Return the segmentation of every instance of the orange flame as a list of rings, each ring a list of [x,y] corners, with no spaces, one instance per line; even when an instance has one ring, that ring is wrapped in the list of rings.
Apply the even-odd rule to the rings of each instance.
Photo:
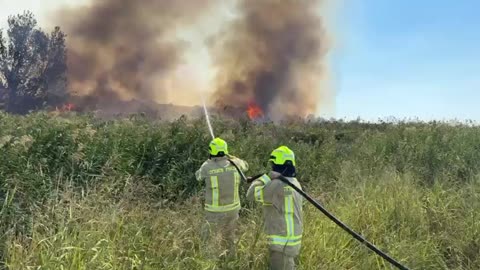
[[[68,103],[64,105],[64,110],[69,111],[73,111],[71,110],[75,109],[75,105],[71,103]]]
[[[262,117],[263,115],[264,114],[262,109],[254,102],[249,102],[247,109],[247,113],[249,118],[252,120]]]
[[[63,105],[61,106],[63,107],[59,108],[57,106],[56,111],[65,112],[74,110],[76,108],[74,104],[72,103],[67,103]]]

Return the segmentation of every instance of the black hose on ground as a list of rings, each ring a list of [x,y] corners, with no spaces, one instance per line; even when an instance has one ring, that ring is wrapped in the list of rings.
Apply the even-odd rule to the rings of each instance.
[[[386,260],[399,269],[404,270],[408,270],[408,268],[404,266],[400,263],[379,249],[368,241],[363,237],[351,229],[332,214],[324,208],[315,200],[302,190],[296,186],[283,176],[278,177],[280,180],[294,189],[331,220],[344,230],[354,237],[355,239],[359,241],[384,259]]]
[[[368,247],[368,248],[399,269],[404,270],[410,270],[397,261],[384,252],[380,250],[374,245],[368,241],[362,236],[351,229],[337,218],[301,189],[296,186],[283,176],[279,176],[279,180],[280,180],[291,187],[300,194],[319,210],[331,220],[357,240]],[[265,174],[255,175],[257,176],[247,178],[239,168],[237,167],[235,163],[229,160],[234,167],[238,170],[244,180],[249,183]]]

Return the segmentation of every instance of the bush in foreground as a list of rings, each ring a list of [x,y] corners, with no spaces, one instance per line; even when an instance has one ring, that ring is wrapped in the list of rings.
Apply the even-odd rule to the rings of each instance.
[[[206,156],[206,146],[210,138],[202,120],[181,119],[172,123],[156,122],[134,117],[112,121],[102,121],[86,116],[61,117],[38,114],[23,117],[1,114],[0,119],[0,171],[3,205],[1,212],[2,247],[3,259],[9,270],[41,266],[46,269],[171,269],[210,269],[213,263],[203,259],[198,234],[202,214],[200,197],[201,186],[195,180],[193,174]],[[372,124],[332,122],[268,124],[257,125],[247,121],[235,122],[217,119],[214,123],[216,133],[228,141],[233,153],[249,161],[252,175],[266,170],[266,161],[271,150],[280,144],[288,144],[297,154],[300,180],[308,191],[343,221],[387,252],[413,269],[478,269],[480,265],[480,225],[479,128],[460,125],[453,126],[442,123],[422,123]],[[310,206],[305,206],[305,236],[299,269],[384,269],[386,263],[374,255]],[[265,265],[266,245],[260,233],[260,210],[252,205],[246,205],[242,212],[238,259],[231,266],[237,269],[262,269]]]

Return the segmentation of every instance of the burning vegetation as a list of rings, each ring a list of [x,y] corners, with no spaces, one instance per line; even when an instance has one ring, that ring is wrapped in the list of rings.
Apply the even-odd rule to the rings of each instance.
[[[248,104],[247,109],[247,113],[248,117],[252,120],[260,118],[264,116],[264,112],[263,111],[254,101],[250,101]]]
[[[180,65],[185,63],[185,53],[189,44],[178,38],[178,29],[193,27],[219,5],[224,4],[221,0],[175,1],[92,0],[88,5],[58,11],[59,24],[67,35],[66,48],[59,42],[58,53],[52,50],[52,59],[59,59],[57,66],[46,65],[51,71],[48,76],[62,79],[65,83],[62,89],[68,98],[52,102],[47,98],[37,99],[57,111],[103,111],[111,114],[140,112],[165,114],[166,110],[175,106],[157,104],[167,100],[168,91],[172,90],[171,81]],[[315,11],[321,0],[296,1],[292,0],[265,0],[259,1],[237,0],[235,8],[239,15],[212,36],[203,36],[207,42],[214,69],[218,71],[209,90],[214,113],[239,117],[244,116],[254,120],[263,119],[280,120],[290,116],[305,116],[315,112],[318,101],[319,84],[324,73],[324,57],[327,50],[327,44],[322,19]],[[10,90],[12,82],[2,83],[15,76],[0,75],[0,101],[16,94]],[[183,97],[199,95],[186,87],[173,89],[178,93],[184,91]],[[0,34],[0,56],[6,59],[7,52],[4,39]],[[199,112],[198,108],[183,108],[179,110],[191,115]],[[45,80],[44,89],[55,87],[57,92],[60,86]],[[52,43],[57,39],[63,42],[64,34],[58,30],[58,38],[52,33]],[[36,95],[32,89],[32,96]]]
[[[229,106],[239,106],[245,108],[251,118],[255,118],[264,112],[271,120],[278,120],[290,116],[299,116],[303,117],[315,112],[318,99],[319,84],[324,70],[324,57],[327,51],[327,39],[321,18],[315,12],[315,8],[320,1],[310,0],[305,1],[287,0],[280,1],[272,0],[254,1],[242,0],[237,3],[240,16],[229,24],[214,40],[212,48],[212,55],[216,67],[221,71],[216,78],[216,90],[213,97],[218,108]]]
[[[273,0],[253,1],[239,0],[236,8],[240,15],[228,24],[211,39],[210,56],[219,72],[214,81],[212,99],[217,110],[228,115],[228,107],[253,119],[266,117],[275,121],[288,116],[305,116],[315,112],[318,101],[317,93],[323,70],[323,58],[327,50],[325,33],[321,17],[314,12],[319,0],[296,1],[292,0],[277,1]],[[182,45],[173,35],[173,30],[180,26],[191,25],[204,16],[211,6],[218,5],[221,1],[158,1],[150,0],[141,2],[128,0],[95,0],[90,6],[65,12],[64,21],[66,28],[71,37],[69,60],[71,89],[90,96],[82,107],[96,103],[103,103],[102,108],[113,101],[125,99],[146,100],[160,100],[165,93],[163,80],[167,78],[180,61],[184,52]]]

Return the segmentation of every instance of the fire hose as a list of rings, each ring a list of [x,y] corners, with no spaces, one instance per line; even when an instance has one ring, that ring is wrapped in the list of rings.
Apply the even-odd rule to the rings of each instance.
[[[291,187],[300,194],[325,215],[336,224],[352,236],[357,240],[368,247],[368,248],[399,269],[404,270],[408,270],[408,268],[404,266],[384,252],[379,249],[374,245],[368,241],[362,236],[354,231],[337,218],[327,210],[319,203],[309,195],[301,189],[296,186],[292,183],[286,178],[281,175],[277,178]],[[253,177],[247,178],[235,163],[229,159],[230,163],[236,168],[245,182],[250,183],[265,174],[260,174]]]
[[[381,257],[399,269],[404,270],[410,270],[397,261],[368,241],[362,236],[354,231],[328,211],[323,206],[301,189],[296,186],[292,183],[286,178],[284,176],[280,175],[278,179],[291,187],[300,194],[307,200],[316,208],[319,210],[337,225],[361,243]],[[265,174],[260,174],[253,177],[247,178],[240,168],[229,158],[228,160],[236,169],[242,178],[245,182],[250,183]],[[213,140],[214,137],[213,130],[210,123],[207,110],[204,101],[203,105],[208,126]]]

